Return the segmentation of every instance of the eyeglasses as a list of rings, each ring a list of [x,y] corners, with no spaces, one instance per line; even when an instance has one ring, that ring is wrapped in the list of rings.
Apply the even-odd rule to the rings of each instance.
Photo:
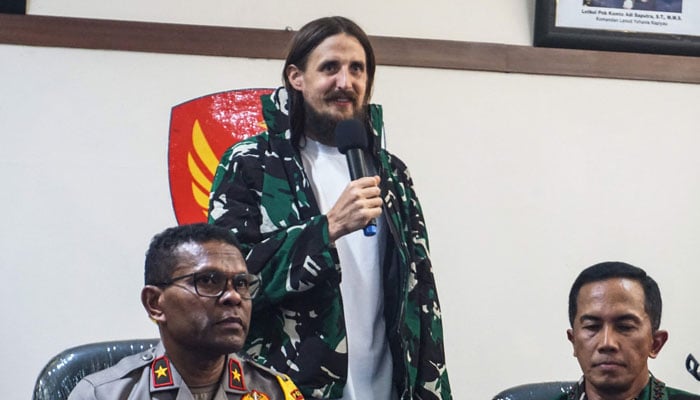
[[[250,300],[254,298],[259,290],[260,286],[260,280],[254,275],[247,273],[240,273],[228,278],[225,274],[215,271],[209,271],[207,272],[197,272],[172,278],[170,280],[153,284],[156,286],[167,286],[172,285],[177,281],[192,277],[193,284],[196,294],[203,297],[210,297],[217,298],[221,296],[227,288],[230,279],[233,287],[243,300]]]

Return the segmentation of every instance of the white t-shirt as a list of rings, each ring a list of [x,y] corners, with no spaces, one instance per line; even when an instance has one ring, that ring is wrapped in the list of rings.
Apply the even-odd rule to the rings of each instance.
[[[377,221],[377,235],[365,238],[362,229],[337,239],[336,244],[342,272],[340,288],[342,297],[347,334],[348,356],[348,378],[342,400],[393,399],[397,398],[392,382],[392,359],[385,330],[382,263],[386,237],[386,227],[382,216]],[[350,181],[350,177],[346,156],[340,153],[336,147],[328,146],[306,138],[305,146],[300,150],[305,171],[310,181],[321,212],[325,214],[330,210]]]

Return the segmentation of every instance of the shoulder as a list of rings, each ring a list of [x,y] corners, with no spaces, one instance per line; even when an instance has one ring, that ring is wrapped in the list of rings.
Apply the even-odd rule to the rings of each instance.
[[[668,395],[668,400],[700,400],[700,395],[695,394],[678,389],[666,386],[666,390]]]
[[[700,400],[700,396],[695,394],[678,389],[669,386],[652,374],[650,374],[649,383],[645,389],[651,391],[651,397],[655,399],[667,398],[669,400]]]
[[[221,164],[225,166],[229,164],[245,162],[260,163],[265,163],[272,159],[279,160],[293,158],[295,152],[291,142],[291,132],[288,130],[283,132],[273,134],[266,131],[238,142],[228,148],[221,158]]]
[[[254,153],[258,153],[267,148],[270,140],[270,136],[267,131],[262,133],[252,136],[235,143],[224,152],[224,157],[234,158],[240,156],[245,156]]]
[[[261,364],[256,362],[249,358],[242,359],[237,357],[231,357],[234,362],[238,362],[242,365],[245,372],[245,382],[249,389],[276,391],[281,391],[285,399],[302,400],[304,398],[296,385],[286,374],[278,372]]]
[[[223,154],[220,159],[217,174],[236,174],[240,171],[255,170],[260,169],[264,161],[264,155],[269,152],[269,136],[266,131],[257,135],[247,138],[236,143],[229,147]],[[218,185],[215,183],[214,188]]]
[[[151,348],[140,353],[123,358],[118,363],[111,367],[97,372],[87,376],[84,379],[95,385],[115,380],[120,379],[136,370],[140,370],[148,365],[153,361],[156,348]]]
[[[275,378],[279,376],[286,377],[286,375],[282,373],[276,371],[258,362],[254,361],[251,357],[246,356],[244,357],[235,357],[245,367],[247,371],[255,371],[252,373],[256,373],[268,377]]]
[[[140,375],[140,373],[134,374],[135,371],[141,371],[153,361],[156,348],[152,348],[140,353],[123,358],[118,363],[113,366],[86,376],[82,379],[71,393],[71,399],[93,398],[88,395],[111,385],[114,384],[121,385],[125,381],[134,381],[134,376]]]

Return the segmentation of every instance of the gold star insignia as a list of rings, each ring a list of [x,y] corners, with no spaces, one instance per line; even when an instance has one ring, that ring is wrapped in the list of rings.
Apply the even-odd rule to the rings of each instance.
[[[167,375],[167,368],[165,368],[161,365],[155,372],[157,374],[157,378],[164,377],[168,376]]]
[[[234,380],[240,382],[241,378],[239,371],[234,369],[231,372],[232,375]]]

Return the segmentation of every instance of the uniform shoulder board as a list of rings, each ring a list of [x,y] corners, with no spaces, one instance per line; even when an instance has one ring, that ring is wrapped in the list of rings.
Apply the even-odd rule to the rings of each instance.
[[[174,386],[172,370],[169,360],[166,356],[162,356],[153,360],[151,367],[151,374],[152,386],[155,388],[161,388],[170,386]]]
[[[152,355],[156,348],[152,348],[139,353],[124,357],[111,367],[98,371],[86,377],[93,385],[99,385],[120,379],[131,373],[133,371],[142,368],[150,363],[154,356]]]
[[[229,360],[228,383],[230,388],[237,390],[245,391],[246,389],[243,373],[243,370],[241,366],[240,361],[232,357]]]

